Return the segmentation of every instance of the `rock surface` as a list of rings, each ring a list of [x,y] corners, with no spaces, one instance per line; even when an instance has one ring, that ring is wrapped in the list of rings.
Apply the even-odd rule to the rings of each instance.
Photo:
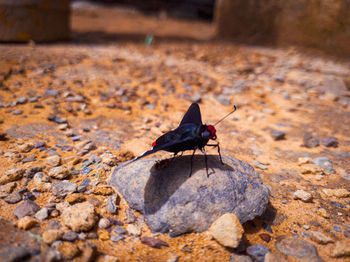
[[[216,156],[208,155],[208,164],[211,175],[207,177],[203,155],[196,155],[193,159],[193,172],[190,178],[190,156],[185,156],[175,159],[166,169],[156,170],[153,166],[155,161],[151,159],[140,160],[129,165],[116,168],[113,172],[110,184],[116,187],[128,202],[129,206],[145,214],[145,220],[153,232],[168,232],[173,236],[189,232],[201,232],[206,230],[217,218],[226,213],[235,213],[242,224],[264,212],[269,198],[269,190],[261,181],[260,177],[250,165],[234,158],[224,157],[225,166],[221,164]]]

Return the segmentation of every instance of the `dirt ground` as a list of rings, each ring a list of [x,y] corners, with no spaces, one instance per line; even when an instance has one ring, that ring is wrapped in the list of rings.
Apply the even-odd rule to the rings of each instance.
[[[72,41],[52,44],[0,44],[0,133],[6,132],[5,138],[0,141],[0,175],[14,167],[28,168],[46,165],[45,172],[49,170],[46,161],[50,150],[33,149],[28,152],[20,152],[20,146],[28,142],[45,141],[46,149],[55,148],[66,167],[80,169],[81,163],[74,164],[71,159],[86,160],[90,155],[78,156],[74,146],[81,141],[73,141],[71,136],[92,139],[98,147],[91,153],[98,154],[110,150],[116,158],[116,164],[136,156],[149,149],[153,141],[161,134],[176,127],[191,102],[200,100],[203,122],[213,123],[230,111],[234,103],[239,109],[216,128],[223,155],[233,156],[254,166],[264,182],[272,191],[267,215],[245,224],[244,245],[262,244],[277,253],[275,243],[283,236],[297,235],[315,245],[319,255],[325,261],[349,261],[350,257],[332,258],[331,254],[336,242],[350,241],[350,194],[340,197],[325,193],[324,189],[350,189],[350,66],[348,62],[304,54],[294,48],[278,49],[237,45],[210,40],[214,30],[213,25],[199,22],[174,20],[161,13],[158,17],[148,17],[131,10],[104,8],[94,9],[78,6],[72,12]],[[117,244],[110,240],[108,231],[94,228],[99,237],[88,241],[97,246],[99,261],[107,261],[106,254],[114,257],[121,261],[228,261],[233,250],[222,247],[205,232],[171,238],[165,234],[152,234],[143,222],[141,236],[152,236],[166,241],[170,247],[155,249],[142,244],[139,237],[128,236]],[[127,206],[122,198],[117,215],[107,214],[105,205],[108,195],[82,194],[99,202],[96,209],[100,217],[113,217],[125,223]],[[93,164],[91,173],[71,175],[70,181],[80,184],[86,177],[99,180],[100,184],[106,184],[111,171],[98,169]],[[21,203],[9,204],[0,198],[0,218],[15,224],[14,209]],[[319,231],[332,238],[334,243],[322,245],[307,237],[310,230]],[[334,171],[327,172],[311,162],[307,158],[328,157],[332,162]],[[60,202],[49,192],[35,194],[36,202],[41,208],[49,202]],[[61,218],[51,216],[29,231],[33,235],[40,236],[48,228],[50,221]],[[293,199],[293,193],[299,189],[312,193],[313,199],[309,203]],[[30,191],[35,191],[35,184],[23,178],[16,182],[16,190],[26,187]],[[65,117],[69,127],[59,129],[59,125],[47,119],[51,116]],[[285,132],[284,139],[279,140],[271,134],[272,130]],[[76,240],[74,244],[84,251],[83,244],[88,240]],[[268,242],[263,240],[260,233],[268,233],[272,239]],[[338,145],[327,143],[330,137],[336,137]],[[72,151],[62,150],[62,145],[74,147]],[[24,163],[23,158],[33,156],[34,160]],[[84,261],[84,256],[77,256],[73,261]],[[168,157],[167,153],[158,153],[158,157]],[[312,144],[316,139],[320,140],[318,147]],[[10,245],[2,239],[0,246]],[[42,243],[42,252],[49,247]],[[208,153],[216,153],[215,149],[208,149]],[[295,258],[288,257],[289,261],[299,261]],[[26,102],[18,99],[26,96]],[[59,91],[53,94],[50,90]]]

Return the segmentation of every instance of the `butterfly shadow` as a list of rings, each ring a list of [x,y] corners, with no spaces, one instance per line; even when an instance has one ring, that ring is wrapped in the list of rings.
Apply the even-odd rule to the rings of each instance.
[[[193,160],[193,165],[192,174],[190,178],[191,155],[187,155],[185,156],[177,157],[166,167],[159,170],[156,169],[155,164],[151,169],[151,174],[146,184],[144,192],[144,212],[147,216],[158,212],[169,200],[172,195],[178,190],[180,190],[181,185],[191,178],[192,179],[197,176],[200,176],[199,181],[204,179],[212,179],[212,176],[216,174],[215,169],[234,171],[233,167],[225,163],[225,159],[223,158],[224,164],[221,163],[219,157],[216,155],[207,155],[209,174],[209,178],[207,176],[204,155],[194,155]],[[197,182],[198,183],[198,179],[190,181],[194,187]],[[186,190],[183,191],[182,193],[186,194]],[[175,201],[179,201],[174,199]]]

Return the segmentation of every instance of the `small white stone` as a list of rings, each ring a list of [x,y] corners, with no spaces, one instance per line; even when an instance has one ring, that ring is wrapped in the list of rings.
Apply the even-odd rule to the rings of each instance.
[[[111,224],[109,220],[105,218],[102,218],[100,219],[98,224],[99,228],[104,229],[108,228]]]
[[[128,224],[126,228],[126,229],[130,235],[139,236],[141,235],[141,229],[138,227],[134,225],[130,224]]]
[[[312,194],[303,190],[298,190],[294,192],[293,197],[296,200],[300,199],[301,200],[304,202],[311,202],[313,197]]]

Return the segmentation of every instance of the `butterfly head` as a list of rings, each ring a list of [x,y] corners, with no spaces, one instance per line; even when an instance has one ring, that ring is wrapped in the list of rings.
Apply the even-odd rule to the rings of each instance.
[[[208,125],[207,128],[207,130],[210,134],[210,139],[215,140],[216,140],[217,136],[216,135],[216,130],[214,126],[212,125]]]

